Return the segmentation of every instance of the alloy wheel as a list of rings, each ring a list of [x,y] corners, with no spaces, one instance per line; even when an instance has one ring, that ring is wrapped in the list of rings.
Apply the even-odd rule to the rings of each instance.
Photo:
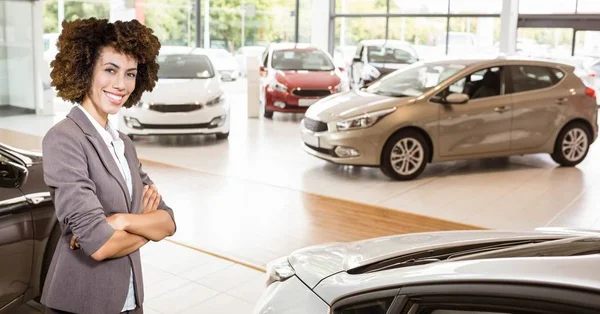
[[[563,140],[562,147],[562,152],[565,158],[569,161],[574,162],[580,160],[585,154],[587,150],[588,146],[588,139],[585,131],[579,128],[573,128],[566,134]]]
[[[412,175],[414,173],[420,168],[425,159],[424,150],[420,142],[412,138],[403,138],[394,145],[391,154],[391,161],[394,171],[401,175],[406,176]]]

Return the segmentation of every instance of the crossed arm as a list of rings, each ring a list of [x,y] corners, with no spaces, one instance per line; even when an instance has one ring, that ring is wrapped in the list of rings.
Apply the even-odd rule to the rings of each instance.
[[[161,197],[154,185],[144,186],[144,194],[142,202],[143,210],[143,214],[116,214],[106,218],[107,222],[115,231],[105,244],[92,254],[91,257],[98,261],[125,256],[139,249],[149,241],[159,241],[174,234],[175,230],[175,225],[169,213],[165,210],[160,210],[158,207],[160,203]],[[74,236],[71,241],[71,248],[76,250],[79,246]]]

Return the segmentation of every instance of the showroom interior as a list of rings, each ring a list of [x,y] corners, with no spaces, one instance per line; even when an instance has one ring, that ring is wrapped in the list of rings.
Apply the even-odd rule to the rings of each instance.
[[[39,155],[44,135],[67,115],[74,105],[58,98],[49,78],[62,21],[95,17],[112,21],[136,19],[153,30],[165,51],[199,51],[209,57],[220,94],[217,105],[203,104],[205,111],[226,106],[216,119],[189,123],[203,123],[215,130],[191,131],[171,120],[171,131],[142,131],[142,126],[165,124],[159,119],[144,123],[145,111],[153,111],[154,98],[143,98],[139,105],[108,118],[132,139],[145,172],[152,178],[166,203],[174,210],[177,232],[163,241],[149,243],[141,249],[145,292],[144,313],[254,313],[279,313],[259,310],[266,284],[269,263],[304,248],[331,243],[356,241],[423,232],[493,230],[531,232],[539,228],[566,228],[570,230],[600,230],[600,194],[593,192],[600,187],[600,168],[595,163],[600,151],[593,143],[597,134],[596,94],[600,87],[600,0],[139,0],[8,0],[0,2],[0,154],[4,146]],[[589,121],[577,120],[587,135],[586,153],[573,168],[560,166],[552,149],[569,125],[553,115],[567,105],[552,101],[552,107],[530,109],[547,123],[531,132],[540,139],[553,136],[550,148],[522,150],[509,154],[475,154],[453,159],[432,151],[439,137],[419,142],[430,145],[430,162],[421,157],[424,169],[409,180],[395,180],[382,169],[386,159],[377,155],[375,164],[345,163],[365,151],[323,146],[325,134],[316,134],[322,140],[320,149],[307,142],[307,123],[327,114],[316,114],[353,97],[366,94],[405,70],[430,62],[450,62],[461,70],[490,61],[481,80],[501,67],[502,78],[520,69],[515,60],[526,60],[526,66],[559,69],[549,73],[548,85],[575,84],[568,92],[576,109],[588,104]],[[275,68],[276,61],[307,49],[317,50],[331,68],[324,73],[339,80],[324,84],[328,97],[311,95],[310,104],[287,104],[276,95],[293,94],[284,83],[312,86],[323,79],[315,77],[292,83],[295,76],[312,70],[287,71]],[[29,283],[14,285],[10,269],[0,271],[0,313],[44,313],[44,307],[35,300],[40,288]],[[458,132],[467,145],[499,140],[472,131],[494,127],[499,115],[509,114],[502,110],[488,116],[478,116]],[[368,112],[354,107],[368,125],[360,136],[378,136],[369,130],[400,114],[400,104],[391,111]],[[15,240],[28,250],[49,240],[47,235],[0,239],[0,254],[35,254],[14,252]],[[411,61],[401,66],[381,66],[370,58],[370,44],[399,58],[409,53]],[[160,97],[175,104],[194,102],[183,98],[196,90],[181,86]],[[8,204],[3,196],[0,202],[0,234],[9,234],[11,221],[1,210]],[[451,132],[450,124],[466,116],[449,114],[434,127]],[[365,141],[378,147],[376,153],[387,152],[388,138]],[[512,131],[496,131],[495,136],[517,139],[523,134]],[[338,141],[343,122],[327,122],[337,127],[328,140]],[[289,300],[289,307],[280,313],[301,313]],[[191,111],[174,118],[188,121]],[[27,278],[40,275],[29,269]],[[440,311],[431,313],[481,313]],[[521,116],[534,116],[523,109]],[[549,86],[548,94],[559,93]],[[353,111],[348,102],[344,110]]]

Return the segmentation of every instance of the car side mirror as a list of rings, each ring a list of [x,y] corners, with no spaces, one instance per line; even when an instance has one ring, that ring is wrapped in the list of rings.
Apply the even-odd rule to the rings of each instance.
[[[355,57],[351,60],[353,60],[353,62],[362,62],[362,59],[359,57]]]
[[[7,188],[17,188],[21,186],[26,182],[28,175],[28,169],[24,166],[20,165],[5,158],[0,155],[0,187]]]
[[[444,100],[445,103],[453,105],[466,104],[470,99],[470,98],[467,94],[459,93],[455,93],[448,95]]]

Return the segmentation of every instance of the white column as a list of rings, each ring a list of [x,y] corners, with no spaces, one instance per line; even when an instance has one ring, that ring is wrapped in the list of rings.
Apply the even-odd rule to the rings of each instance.
[[[33,61],[34,83],[33,87],[35,107],[36,113],[39,115],[54,115],[54,110],[53,102],[54,100],[54,94],[50,88],[49,66],[45,61],[43,57],[44,48],[43,45],[43,1],[34,1],[32,4],[32,51]],[[47,93],[44,92],[44,85],[48,86]]]
[[[516,50],[517,30],[519,13],[518,15],[519,0],[503,0],[503,5],[501,15],[500,49],[500,53],[510,54],[514,54]]]
[[[203,0],[204,4],[205,2],[204,13],[205,17],[204,18],[204,47],[206,49],[210,48],[210,0]]]
[[[58,33],[61,33],[62,31],[62,23],[64,19],[64,13],[65,5],[64,0],[58,0]]]
[[[6,58],[7,65],[6,70],[9,75],[7,90],[8,92],[8,103],[12,106],[35,110],[38,109],[35,96],[36,86],[34,59],[35,52],[33,44],[34,40],[33,25],[33,2],[23,1],[9,1],[5,3],[6,15],[4,21],[5,34],[4,43],[7,47]]]
[[[311,44],[316,46],[326,51],[328,50],[329,34],[328,30],[329,26],[329,18],[330,14],[329,1],[317,0],[312,0],[312,15]]]
[[[110,7],[110,14],[109,21],[112,22],[119,20],[124,21],[129,21],[135,19],[135,9],[133,0],[112,0]]]
[[[258,118],[260,114],[260,101],[259,97],[260,87],[260,82],[261,78],[259,72],[260,62],[257,58],[248,56],[246,57],[247,79],[247,118]]]

